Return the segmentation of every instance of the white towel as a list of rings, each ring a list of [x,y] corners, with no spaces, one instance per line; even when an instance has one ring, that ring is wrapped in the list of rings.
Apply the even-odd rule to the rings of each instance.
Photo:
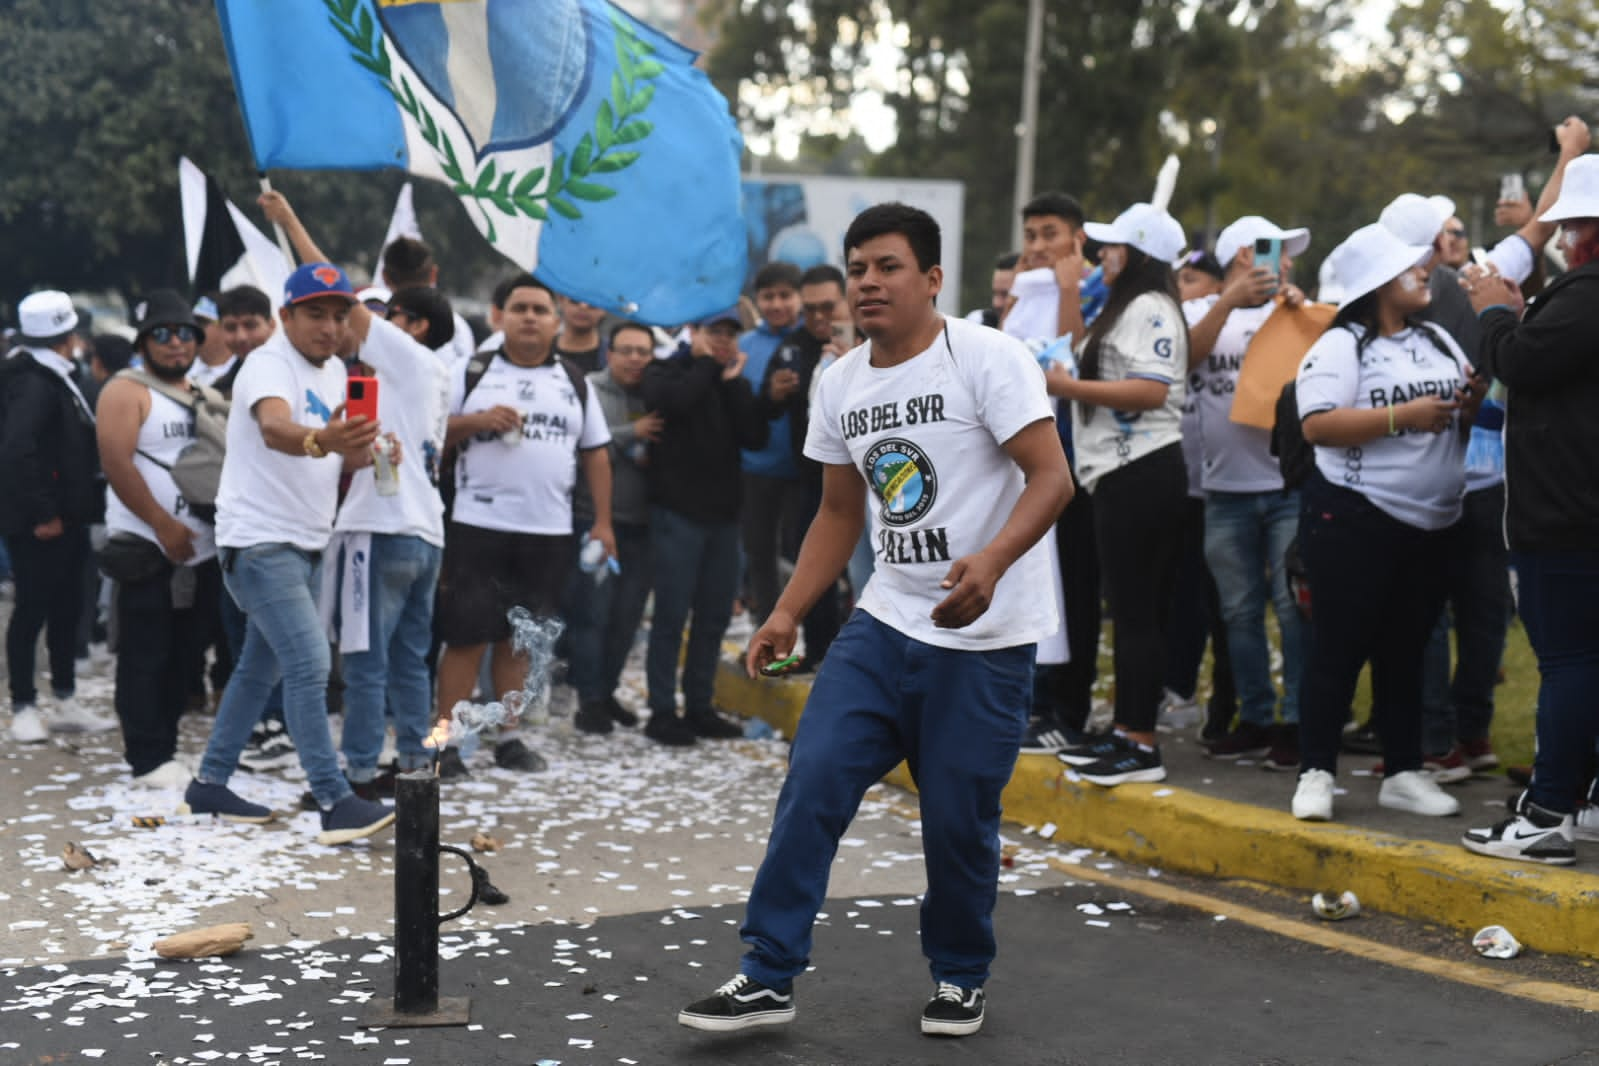
[[[1056,541],[1056,529],[1052,527],[1046,532],[1043,542],[1048,554],[1052,576],[1051,587],[1060,623],[1054,633],[1040,641],[1037,646],[1036,661],[1039,665],[1052,665],[1069,663],[1070,656],[1065,607],[1063,593],[1063,581]]]
[[[1036,268],[1015,275],[1011,291],[1017,301],[1002,325],[1002,331],[1025,342],[1051,341],[1058,337],[1060,289],[1053,268]]]
[[[362,532],[340,532],[334,534],[324,555],[319,602],[321,618],[329,639],[339,647],[342,654],[370,651],[371,534]]]

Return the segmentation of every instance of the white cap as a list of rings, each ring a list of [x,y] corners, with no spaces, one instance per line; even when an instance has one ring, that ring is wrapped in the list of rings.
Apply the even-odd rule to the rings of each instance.
[[[1374,222],[1356,231],[1330,253],[1327,260],[1341,288],[1339,307],[1346,306],[1429,259],[1434,251],[1431,241],[1420,244],[1407,243],[1382,224]]]
[[[1432,243],[1448,219],[1455,214],[1455,203],[1449,198],[1441,195],[1426,197],[1413,193],[1403,193],[1385,207],[1378,221],[1407,244]]]
[[[201,296],[194,305],[191,313],[195,318],[215,322],[219,320],[218,309],[214,299],[209,296]]]
[[[1539,221],[1552,223],[1581,218],[1599,218],[1599,155],[1588,154],[1574,159],[1566,167],[1560,193],[1555,204],[1540,216]]]
[[[1339,304],[1343,299],[1344,287],[1330,256],[1322,261],[1318,274],[1318,288],[1316,296],[1317,302],[1327,304]]]
[[[380,285],[371,285],[357,292],[356,297],[358,301],[364,304],[370,301],[375,301],[387,304],[392,298],[392,292],[387,287]]]
[[[31,340],[46,340],[56,338],[72,331],[78,325],[79,319],[69,296],[64,291],[46,290],[33,293],[24,298],[18,305],[19,335]]]
[[[1103,244],[1126,244],[1134,247],[1156,259],[1169,262],[1182,251],[1186,243],[1186,236],[1181,226],[1170,214],[1147,203],[1135,203],[1109,224],[1090,222],[1085,223],[1083,230],[1088,237]]]
[[[1251,215],[1241,217],[1223,229],[1216,239],[1216,257],[1224,270],[1230,266],[1239,251],[1246,247],[1253,247],[1255,240],[1262,238],[1274,238],[1282,241],[1284,251],[1291,256],[1297,256],[1304,252],[1310,242],[1310,231],[1305,228],[1284,230],[1263,217]]]

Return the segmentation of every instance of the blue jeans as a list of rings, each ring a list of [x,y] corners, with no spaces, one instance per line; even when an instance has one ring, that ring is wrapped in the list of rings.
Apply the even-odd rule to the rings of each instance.
[[[919,787],[928,888],[921,907],[920,938],[934,979],[973,989],[985,984],[996,949],[992,920],[1000,863],[999,829],[1002,790],[1010,779],[1028,719],[1035,647],[1031,644],[984,652],[950,650],[920,643],[858,609],[844,626],[819,669],[791,749],[788,773],[779,795],[766,855],[753,884],[741,936],[749,947],[740,970],[766,985],[784,989],[808,966],[815,916],[825,897],[829,872],[839,843],[867,789],[903,759]]]
[[[1494,712],[1494,689],[1505,646],[1511,607],[1507,551],[1503,538],[1504,484],[1469,492],[1464,499],[1461,548],[1450,573],[1449,612],[1441,621],[1428,650],[1426,664],[1425,749],[1428,754],[1447,753],[1457,741],[1487,740]],[[1451,680],[1448,635],[1451,619],[1455,636],[1455,667]]]
[[[400,770],[407,771],[430,765],[432,756],[421,744],[431,727],[433,700],[427,657],[430,650],[434,601],[443,549],[415,536],[372,534],[369,564],[369,650],[341,655],[346,689],[342,748],[350,781],[369,781],[375,776],[388,714],[394,718]]]
[[[1541,807],[1560,813],[1573,813],[1579,796],[1585,791],[1599,730],[1599,705],[1593,698],[1599,690],[1599,551],[1559,553],[1511,552],[1511,563],[1517,577],[1518,609],[1539,665],[1541,679],[1536,720],[1537,743],[1530,799]]]
[[[247,626],[247,619],[224,584],[219,591],[220,617],[226,651],[229,658],[229,679],[242,652]],[[283,721],[282,696],[282,686],[280,682],[273,686],[263,713],[263,720]]]
[[[650,533],[655,603],[646,659],[648,700],[652,713],[674,714],[678,657],[685,625],[692,610],[693,624],[683,662],[683,691],[688,712],[711,710],[720,644],[731,618],[732,602],[737,593],[739,529],[736,523],[699,523],[666,508],[654,507],[651,512]]]
[[[1265,611],[1268,598],[1272,602],[1282,636],[1284,690],[1281,702],[1282,722],[1298,723],[1305,654],[1306,630],[1288,588],[1284,564],[1285,553],[1298,533],[1301,502],[1297,490],[1256,493],[1213,492],[1207,495],[1205,511],[1205,558],[1216,583],[1242,723],[1265,726],[1275,722],[1278,700],[1271,676],[1271,655],[1266,629]]]
[[[285,723],[318,804],[325,810],[352,793],[340,769],[328,722],[326,693],[331,662],[328,639],[317,609],[321,557],[289,545],[274,543],[221,552],[225,586],[248,619],[243,648],[224,694],[197,777],[205,783],[226,785],[237,766],[238,757],[262,713],[274,683],[283,679]]]

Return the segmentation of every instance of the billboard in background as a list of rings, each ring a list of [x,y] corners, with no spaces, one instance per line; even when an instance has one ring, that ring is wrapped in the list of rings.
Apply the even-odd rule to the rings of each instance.
[[[843,268],[843,238],[852,220],[864,209],[878,203],[896,201],[919,207],[933,216],[941,228],[944,281],[938,308],[952,316],[963,313],[959,305],[964,206],[964,183],[953,181],[879,179],[784,176],[769,178],[744,178],[743,201],[748,230],[750,273],[744,289],[751,292],[754,273],[769,262],[782,260],[804,268],[828,262]]]

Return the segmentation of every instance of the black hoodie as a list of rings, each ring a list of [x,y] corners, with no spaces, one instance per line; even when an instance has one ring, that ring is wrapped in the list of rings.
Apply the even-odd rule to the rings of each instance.
[[[647,409],[664,415],[665,427],[659,440],[651,446],[647,473],[651,501],[695,521],[706,523],[737,522],[742,495],[741,449],[759,449],[768,441],[769,427],[757,405],[749,384],[741,376],[724,381],[722,366],[709,357],[692,355],[685,351],[647,366],[640,386]]]

